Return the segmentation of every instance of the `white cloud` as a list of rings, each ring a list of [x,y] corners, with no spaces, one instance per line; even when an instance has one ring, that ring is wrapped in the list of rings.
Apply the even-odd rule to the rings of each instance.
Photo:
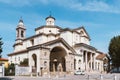
[[[80,0],[23,0],[25,1],[17,0],[11,0],[13,1],[9,0],[0,0],[0,2],[13,5],[18,6],[27,6],[42,5],[40,4],[47,5],[47,4],[56,5],[62,7],[71,9],[81,11],[90,11],[103,12],[116,13],[120,13],[120,9],[118,8],[120,8],[119,3],[113,2],[116,4],[111,4],[107,2],[104,1],[106,0],[87,0],[83,2],[81,1],[83,0],[78,1]],[[116,0],[117,2],[120,0]]]
[[[1,4],[2,3],[10,4],[11,6],[15,5],[16,6],[20,6],[29,5],[30,3],[30,1],[28,0],[20,1],[22,0],[11,0],[13,1],[9,0],[0,0]]]
[[[76,3],[71,5],[71,8],[82,11],[90,11],[103,12],[117,13],[120,13],[120,9],[116,6],[118,5],[111,5],[102,1],[89,1],[91,2],[87,2],[84,4],[80,3]]]

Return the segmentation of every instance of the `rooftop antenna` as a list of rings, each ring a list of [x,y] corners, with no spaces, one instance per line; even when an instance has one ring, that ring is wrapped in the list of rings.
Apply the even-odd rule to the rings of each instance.
[[[53,12],[49,11],[51,17],[52,14],[52,13]]]
[[[23,22],[22,17],[21,15],[20,20],[19,22]]]

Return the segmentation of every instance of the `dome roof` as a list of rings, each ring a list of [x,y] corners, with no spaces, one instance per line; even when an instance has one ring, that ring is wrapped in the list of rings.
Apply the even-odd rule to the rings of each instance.
[[[51,18],[55,20],[55,18],[50,15],[48,17],[47,16],[45,20],[48,20],[46,19]]]

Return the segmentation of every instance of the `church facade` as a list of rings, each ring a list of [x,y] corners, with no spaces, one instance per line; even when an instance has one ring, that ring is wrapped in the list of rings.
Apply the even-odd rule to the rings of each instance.
[[[26,28],[24,24],[22,19],[20,19],[16,29],[16,40],[14,46],[13,44],[14,50],[13,52],[8,54],[9,62],[9,63],[20,64],[20,62],[26,60],[24,59],[28,59],[29,74],[34,72],[39,73],[43,72],[43,74],[46,74],[59,71],[59,72],[63,72],[67,74],[73,74],[75,71],[82,70],[86,72],[95,72],[95,71],[99,72],[103,72],[104,70],[104,59],[106,59],[106,56],[102,56],[101,58],[101,55],[105,55],[97,50],[96,48],[90,45],[90,37],[84,27],[79,27],[74,29],[64,28],[60,27],[55,25],[55,18],[50,15],[45,19],[46,21],[46,25],[41,26],[35,29],[35,35],[31,36],[26,38],[25,33],[26,35]]]

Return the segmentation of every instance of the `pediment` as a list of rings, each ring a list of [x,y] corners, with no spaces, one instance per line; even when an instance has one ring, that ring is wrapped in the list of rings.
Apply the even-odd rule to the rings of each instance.
[[[89,35],[84,27],[80,27],[75,29],[74,30],[78,32],[81,36],[86,37],[90,39],[90,36]]]
[[[52,41],[46,42],[48,43],[44,43],[41,45],[45,47],[46,46],[50,46],[54,47],[59,45],[63,45],[65,47],[69,50],[72,51],[73,55],[74,54],[77,52],[66,42],[63,38],[59,38],[57,39]]]

